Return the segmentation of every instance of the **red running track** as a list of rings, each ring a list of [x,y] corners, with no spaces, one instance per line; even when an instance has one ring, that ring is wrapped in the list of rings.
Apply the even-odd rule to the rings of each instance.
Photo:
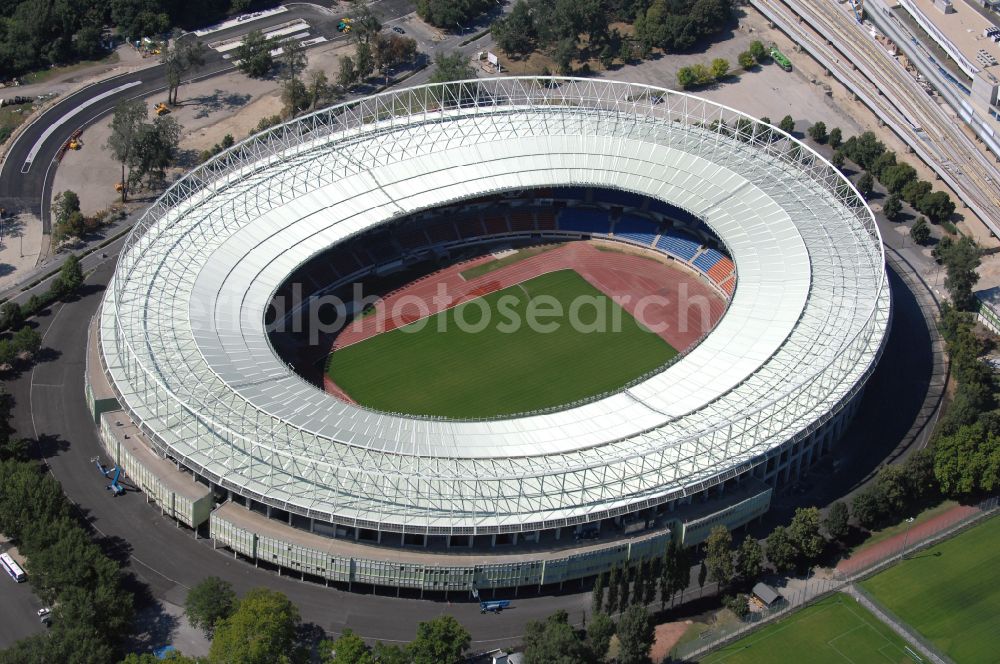
[[[724,313],[727,302],[698,276],[674,263],[619,251],[604,251],[597,249],[594,242],[575,241],[525,259],[470,280],[463,279],[461,272],[495,259],[490,255],[455,265],[426,276],[386,296],[375,305],[375,312],[354,322],[336,337],[333,349],[345,347],[482,296],[557,270],[573,269],[598,290],[618,302],[623,308],[682,353],[711,330]],[[349,401],[349,397],[329,379],[324,377],[327,391]]]

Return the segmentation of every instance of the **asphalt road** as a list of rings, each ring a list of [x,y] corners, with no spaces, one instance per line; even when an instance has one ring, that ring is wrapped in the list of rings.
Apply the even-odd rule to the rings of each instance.
[[[16,583],[5,573],[0,573],[0,605],[3,609],[0,613],[3,617],[0,621],[0,648],[10,644],[15,641],[41,631],[45,629],[35,612],[43,606],[40,600],[35,596],[29,583]]]
[[[120,101],[148,96],[166,88],[164,67],[159,64],[146,69],[109,78],[86,87],[64,98],[36,118],[11,146],[0,170],[0,205],[12,211],[30,211],[42,220],[44,233],[50,233],[50,219],[48,203],[57,164],[54,160],[60,148],[76,128],[85,128],[110,112]],[[310,23],[310,36],[322,35],[331,41],[348,39],[336,31],[337,14],[317,5],[302,3],[289,3],[288,11],[212,33],[201,38],[206,44],[242,35],[254,29],[266,30],[271,27],[300,19]],[[409,0],[380,0],[372,4],[373,9],[384,23],[413,11],[413,2]],[[211,77],[233,68],[232,63],[216,51],[208,48],[205,63],[188,82]],[[47,134],[52,125],[57,125],[55,130]]]
[[[499,615],[480,615],[477,603],[406,599],[349,593],[259,570],[221,550],[214,552],[210,541],[195,538],[146,503],[142,493],[130,493],[121,498],[112,498],[89,459],[101,454],[96,430],[85,403],[83,384],[87,323],[93,315],[115,263],[110,253],[89,277],[83,295],[75,301],[56,305],[35,321],[44,337],[45,358],[32,369],[7,384],[16,401],[13,425],[21,435],[38,441],[38,449],[69,498],[82,506],[95,529],[106,538],[117,538],[113,548],[128,552],[127,567],[157,597],[182,605],[187,589],[205,577],[215,575],[231,581],[239,593],[262,585],[284,592],[300,609],[304,619],[335,635],[348,626],[363,636],[389,641],[408,641],[414,636],[417,623],[440,614],[452,614],[472,632],[476,649],[517,642],[527,620],[540,619],[563,607],[575,621],[589,604],[589,592],[515,599],[512,609]],[[9,644],[0,633],[0,646]],[[26,612],[19,606],[11,611]]]

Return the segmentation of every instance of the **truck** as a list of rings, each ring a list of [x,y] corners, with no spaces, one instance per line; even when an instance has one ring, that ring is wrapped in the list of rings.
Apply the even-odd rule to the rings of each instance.
[[[498,613],[510,606],[510,600],[492,600],[488,601],[480,601],[480,611],[482,615],[488,612],[493,613]]]
[[[790,61],[776,46],[772,46],[770,52],[770,56],[779,67],[786,71],[792,71],[792,65]]]

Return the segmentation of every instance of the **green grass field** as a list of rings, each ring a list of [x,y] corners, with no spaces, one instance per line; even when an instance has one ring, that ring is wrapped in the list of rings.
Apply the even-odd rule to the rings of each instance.
[[[838,593],[798,611],[785,618],[742,639],[711,653],[699,661],[703,664],[851,664],[917,664],[904,649],[908,644],[848,595]]]
[[[572,270],[560,270],[477,299],[405,327],[381,334],[332,353],[327,364],[327,374],[359,404],[382,410],[463,418],[504,415],[560,405],[617,388],[675,357],[677,350],[639,324],[635,319]],[[587,296],[598,302],[610,329],[604,332],[577,331],[569,322],[569,317],[539,319],[542,323],[559,322],[557,330],[545,333],[523,324],[504,328],[514,315],[525,323],[529,297],[551,296],[568,312],[575,297]],[[479,303],[486,304],[491,320],[482,332],[472,333],[461,330],[455,319],[464,320],[466,329],[481,323],[485,312]],[[597,315],[593,306],[583,306],[577,318],[585,323],[593,323]],[[611,323],[621,320],[616,330]]]
[[[863,588],[945,654],[959,664],[997,661],[1000,638],[1000,518],[994,517],[986,522],[931,548],[917,552],[897,565],[861,583]]]

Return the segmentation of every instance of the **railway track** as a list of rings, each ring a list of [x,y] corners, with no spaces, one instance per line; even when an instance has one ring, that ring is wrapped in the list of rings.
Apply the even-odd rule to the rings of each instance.
[[[972,141],[943,109],[931,99],[895,58],[873,40],[867,30],[841,7],[821,0],[753,0],[753,4],[775,23],[786,26],[791,37],[858,93],[860,87],[866,101],[879,118],[891,125],[925,159],[930,158],[931,164],[995,233],[1000,223],[1000,181],[995,168],[976,148]],[[864,78],[851,74],[852,69],[860,72]],[[804,20],[812,30],[800,24]]]

